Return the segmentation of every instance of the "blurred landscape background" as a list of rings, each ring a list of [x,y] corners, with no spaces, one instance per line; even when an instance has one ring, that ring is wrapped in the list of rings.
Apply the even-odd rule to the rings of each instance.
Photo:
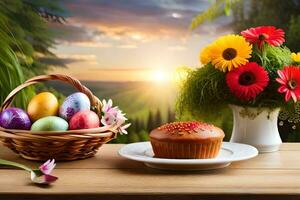
[[[82,83],[90,89],[96,96],[104,98],[111,98],[115,105],[119,106],[125,113],[131,124],[128,130],[129,134],[128,135],[118,136],[119,137],[111,142],[120,143],[127,143],[131,142],[144,141],[148,140],[148,136],[150,131],[163,123],[175,121],[175,115],[174,108],[176,96],[176,88],[156,86],[149,82],[122,82],[82,81]],[[52,82],[46,85],[57,90],[66,95],[68,95],[75,91],[71,86],[59,84],[58,82]]]
[[[0,0],[0,7],[0,87],[0,101],[2,102],[10,91],[25,80],[36,75],[50,73],[60,73],[70,75],[80,80],[101,99],[110,99],[124,111],[132,125],[127,136],[122,136],[112,142],[127,143],[148,140],[148,134],[154,128],[164,123],[180,120],[203,120],[224,128],[227,140],[230,136],[232,127],[232,118],[230,109],[220,111],[219,118],[211,118],[209,113],[205,116],[192,116],[188,114],[179,118],[176,114],[176,98],[182,82],[186,76],[186,72],[194,68],[201,67],[198,59],[201,48],[219,36],[230,33],[237,33],[247,28],[262,25],[273,25],[284,30],[286,34],[286,45],[294,52],[300,51],[300,0],[195,0],[151,0],[147,1],[135,0],[116,0],[112,1],[92,0]],[[44,85],[40,85],[35,88],[30,88],[19,95],[15,102],[17,106],[24,107],[35,91],[50,90],[62,99],[76,90],[59,82],[51,82]],[[281,135],[284,141],[300,141],[299,109],[283,112],[282,117],[288,112],[291,117],[283,117],[279,127]]]

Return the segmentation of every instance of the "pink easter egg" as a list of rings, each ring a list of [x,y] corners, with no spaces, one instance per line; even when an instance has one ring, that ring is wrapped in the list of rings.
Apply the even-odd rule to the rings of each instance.
[[[99,117],[98,116],[95,112],[88,110],[83,110],[85,111],[80,111],[78,112],[70,119],[69,124],[69,128],[70,130],[83,129],[98,128],[100,123]]]

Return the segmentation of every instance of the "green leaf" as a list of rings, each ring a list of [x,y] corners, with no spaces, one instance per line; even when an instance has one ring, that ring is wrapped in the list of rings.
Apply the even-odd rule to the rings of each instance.
[[[207,21],[210,21],[215,19],[219,17],[224,15],[224,14],[228,16],[231,14],[231,8],[241,0],[215,0],[206,11],[200,13],[195,17],[192,20],[190,24],[190,30],[194,30],[195,29],[200,25]]]
[[[32,169],[24,165],[14,162],[6,160],[0,159],[0,165],[12,166],[18,168],[23,169],[29,172],[33,171],[32,170]]]
[[[226,0],[225,4],[224,11],[227,17],[228,16],[231,14],[231,0]]]

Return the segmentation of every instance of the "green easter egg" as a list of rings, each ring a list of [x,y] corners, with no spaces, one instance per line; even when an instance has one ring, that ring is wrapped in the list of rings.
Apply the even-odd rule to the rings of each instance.
[[[31,127],[31,131],[64,131],[68,130],[68,122],[65,120],[59,117],[53,116],[49,116],[40,119],[33,123],[33,124]]]

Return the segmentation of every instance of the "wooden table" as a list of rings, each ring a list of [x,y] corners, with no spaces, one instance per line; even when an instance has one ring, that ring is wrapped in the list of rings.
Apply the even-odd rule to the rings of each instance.
[[[232,199],[237,196],[240,199],[253,199],[258,200],[273,199],[300,199],[300,144],[293,143],[283,144],[280,152],[261,154],[256,158],[246,161],[234,163],[226,169],[201,172],[179,172],[161,171],[145,167],[142,163],[127,160],[118,156],[117,151],[123,145],[117,145],[107,144],[102,147],[96,157],[84,160],[70,162],[58,163],[57,167],[53,174],[59,176],[59,180],[49,187],[38,187],[30,183],[29,176],[25,171],[3,168],[0,169],[0,200],[19,199],[70,199],[74,200],[81,199],[87,200],[94,199],[140,199],[144,200],[149,199],[223,199]],[[30,162],[22,159],[4,147],[0,147],[0,157],[6,159],[20,162],[33,167],[40,163]]]

